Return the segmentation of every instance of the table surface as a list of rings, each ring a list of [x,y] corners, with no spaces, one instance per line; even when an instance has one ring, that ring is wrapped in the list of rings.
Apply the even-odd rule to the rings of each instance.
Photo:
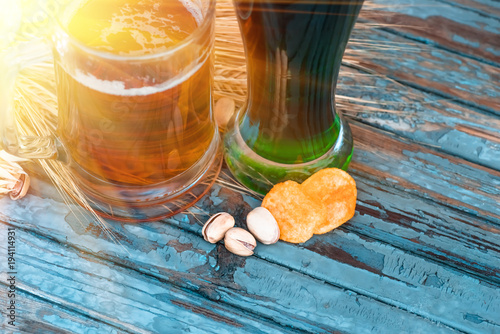
[[[31,191],[23,200],[0,199],[0,239],[2,275],[0,299],[3,315],[9,299],[6,292],[7,228],[16,230],[16,327],[9,326],[4,316],[1,330],[5,332],[38,333],[272,333],[287,332],[333,333],[500,333],[500,18],[500,2],[493,0],[403,0],[399,1],[373,0],[369,10],[364,10],[358,22],[373,24],[370,29],[355,29],[350,47],[353,52],[373,55],[357,62],[346,62],[342,70],[338,95],[371,101],[345,111],[355,138],[355,151],[349,171],[358,185],[358,199],[355,217],[338,229],[298,245],[282,242],[269,246],[259,245],[254,255],[245,259],[227,252],[223,245],[206,243],[201,236],[201,222],[214,212],[227,211],[243,222],[247,212],[260,204],[260,199],[234,189],[224,168],[222,178],[191,212],[158,222],[135,224],[109,223],[120,244],[114,243],[93,220],[72,213],[78,206],[65,204],[55,189],[44,177],[35,177]]]

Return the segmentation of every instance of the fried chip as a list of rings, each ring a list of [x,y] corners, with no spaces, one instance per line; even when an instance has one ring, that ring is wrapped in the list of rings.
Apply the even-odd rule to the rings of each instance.
[[[311,199],[322,206],[325,214],[326,220],[314,228],[314,234],[321,234],[326,233],[346,222],[354,216],[356,203],[357,193],[355,181],[350,175],[341,169],[332,168],[328,168],[319,171],[311,176],[301,184],[301,190]]]
[[[316,226],[325,224],[325,216],[324,218],[322,207],[314,202],[303,193],[299,184],[293,181],[286,181],[275,185],[265,197],[261,205],[269,210],[275,218],[280,228],[280,239],[288,242],[297,243],[305,242],[313,236],[313,231]]]
[[[262,205],[272,213],[278,223],[282,240],[294,243],[301,243],[306,241],[316,234],[324,234],[341,225],[353,217],[355,210],[357,193],[355,181],[349,174],[340,169],[330,168],[318,171],[300,185],[293,181],[288,181],[275,185],[263,200]]]

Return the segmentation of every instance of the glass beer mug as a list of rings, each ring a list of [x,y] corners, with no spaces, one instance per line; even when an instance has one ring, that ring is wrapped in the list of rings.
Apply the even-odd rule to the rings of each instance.
[[[274,184],[286,180],[301,182],[318,170],[327,167],[347,168],[351,158],[353,146],[351,133],[348,125],[335,108],[335,89],[342,58],[351,32],[364,0],[315,1],[317,0],[233,0],[245,48],[247,64],[248,95],[246,104],[236,115],[225,136],[225,156],[228,166],[238,180],[250,188],[261,193],[266,193]]]
[[[8,110],[12,104],[13,86],[18,70],[36,59],[42,47],[39,41],[16,45],[4,58],[3,66],[10,84],[0,97],[0,129],[3,148],[11,154],[32,159],[58,159],[67,163],[77,185],[87,196],[92,207],[103,217],[125,221],[149,221],[174,214],[189,206],[206,193],[217,177],[221,166],[220,141],[212,110],[213,51],[215,12],[215,0],[169,0],[82,0],[69,2],[63,9],[52,37],[52,44],[58,99],[58,115],[57,136],[38,138],[22,136],[17,133],[13,113]]]

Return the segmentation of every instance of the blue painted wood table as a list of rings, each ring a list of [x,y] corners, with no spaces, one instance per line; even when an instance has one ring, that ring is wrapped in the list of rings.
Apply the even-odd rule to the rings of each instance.
[[[500,6],[496,0],[405,0],[389,3],[385,0],[373,0],[358,20],[371,29],[356,29],[352,37],[351,52],[377,54],[356,62],[345,62],[338,94],[361,104],[343,110],[349,119],[355,138],[355,152],[350,170],[358,185],[358,200],[355,218],[337,229],[298,245],[282,242],[269,246],[259,245],[251,258],[238,257],[226,251],[223,246],[206,243],[200,235],[202,223],[211,213],[229,211],[242,223],[247,212],[260,203],[260,199],[234,189],[226,174],[189,214],[180,214],[164,221],[136,224],[109,223],[121,244],[113,243],[94,221],[73,215],[78,206],[66,205],[42,173],[35,178],[31,191],[23,200],[0,199],[0,244],[3,275],[1,285],[2,333],[298,333],[500,333],[500,37]],[[8,324],[10,282],[6,276],[8,229],[16,231],[15,327]]]

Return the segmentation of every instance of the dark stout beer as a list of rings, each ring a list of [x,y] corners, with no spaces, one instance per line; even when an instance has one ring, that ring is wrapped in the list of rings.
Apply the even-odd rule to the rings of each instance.
[[[322,156],[334,145],[339,135],[340,122],[335,110],[335,88],[342,57],[350,34],[362,4],[363,0],[234,0],[236,10],[247,55],[248,87],[248,103],[243,109],[246,113],[240,120],[240,130],[242,138],[251,149],[259,155],[274,162],[289,164],[307,162]]]

